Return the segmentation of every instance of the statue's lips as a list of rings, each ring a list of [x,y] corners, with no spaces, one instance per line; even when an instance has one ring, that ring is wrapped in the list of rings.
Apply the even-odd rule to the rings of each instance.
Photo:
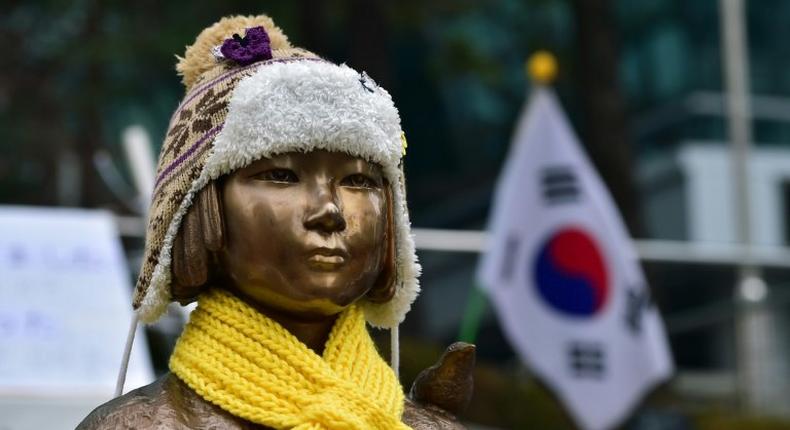
[[[345,250],[338,248],[316,248],[308,253],[308,264],[313,268],[321,270],[334,270],[339,268],[347,262],[348,254]]]

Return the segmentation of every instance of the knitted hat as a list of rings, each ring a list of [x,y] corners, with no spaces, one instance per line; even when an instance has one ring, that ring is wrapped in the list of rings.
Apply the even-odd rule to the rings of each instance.
[[[322,150],[346,153],[379,164],[392,190],[396,248],[396,292],[390,302],[378,304],[364,301],[363,306],[368,323],[381,327],[395,327],[403,320],[418,292],[420,267],[417,261],[406,204],[402,160],[405,144],[398,113],[389,94],[364,73],[322,59],[310,52],[290,45],[285,35],[268,16],[245,17],[236,16],[222,19],[202,32],[176,66],[186,87],[186,95],[172,116],[160,155],[148,225],[144,261],[136,286],[133,303],[141,321],[154,322],[171,300],[171,250],[182,219],[190,207],[195,196],[208,182],[260,159],[287,152]]]

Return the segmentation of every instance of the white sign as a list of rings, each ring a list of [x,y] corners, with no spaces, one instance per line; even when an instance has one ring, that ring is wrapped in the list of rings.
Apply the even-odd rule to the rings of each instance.
[[[12,207],[0,207],[0,397],[36,396],[102,396],[108,399],[112,395],[132,314],[130,303],[131,281],[113,218],[109,213],[98,211]],[[145,339],[139,332],[129,367],[127,386],[133,388],[149,383],[154,378]]]
[[[631,241],[610,196],[582,150],[553,93],[546,88],[538,88],[519,124],[510,154],[498,188],[490,226],[491,233],[490,248],[483,258],[478,278],[491,297],[506,335],[523,360],[555,391],[582,428],[596,430],[613,428],[623,420],[647,390],[670,375],[673,367],[661,321],[653,303]]]

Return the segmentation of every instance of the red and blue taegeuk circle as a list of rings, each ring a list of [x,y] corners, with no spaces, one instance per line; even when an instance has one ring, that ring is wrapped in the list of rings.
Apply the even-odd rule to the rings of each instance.
[[[607,303],[609,296],[609,276],[602,252],[595,239],[587,232],[577,227],[565,227],[554,232],[541,246],[533,265],[534,283],[541,297],[551,308],[565,315],[576,317],[590,317],[601,311]]]

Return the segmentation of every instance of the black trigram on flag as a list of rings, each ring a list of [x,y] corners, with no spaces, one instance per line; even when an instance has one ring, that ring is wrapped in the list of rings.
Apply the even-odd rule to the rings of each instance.
[[[595,342],[580,342],[571,342],[568,346],[568,356],[570,369],[573,376],[579,378],[588,378],[601,379],[605,373],[605,351],[602,344]]]
[[[646,286],[640,289],[631,288],[626,291],[625,322],[627,327],[633,335],[637,335],[641,334],[642,326],[642,322],[645,314],[653,305],[649,291]]]
[[[543,198],[549,205],[560,204],[577,201],[580,194],[580,191],[575,173],[571,167],[567,166],[552,166],[544,168],[541,172],[541,181]]]

